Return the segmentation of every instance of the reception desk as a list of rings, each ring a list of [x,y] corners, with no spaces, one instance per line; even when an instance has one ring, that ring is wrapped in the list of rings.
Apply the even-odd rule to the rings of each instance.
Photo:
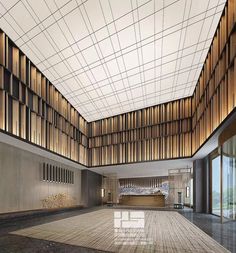
[[[164,207],[165,205],[165,195],[156,195],[152,194],[154,195],[123,195],[120,199],[120,203],[121,205],[138,206],[147,206]]]

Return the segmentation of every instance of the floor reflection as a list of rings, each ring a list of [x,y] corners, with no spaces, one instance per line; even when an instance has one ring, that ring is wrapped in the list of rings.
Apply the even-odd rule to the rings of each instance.
[[[231,252],[236,253],[236,221],[224,222],[226,223],[221,224],[220,217],[219,217],[215,215],[198,213],[194,213],[191,211],[180,211],[181,214],[201,229],[226,248],[230,250]]]

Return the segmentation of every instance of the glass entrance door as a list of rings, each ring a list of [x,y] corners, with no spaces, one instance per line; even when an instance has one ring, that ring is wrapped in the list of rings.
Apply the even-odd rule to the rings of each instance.
[[[221,213],[221,172],[220,167],[221,169],[220,162],[220,156],[218,156],[213,159],[212,160],[211,166],[212,176],[211,187],[212,197],[211,201],[212,205],[212,214],[219,215],[220,217]]]

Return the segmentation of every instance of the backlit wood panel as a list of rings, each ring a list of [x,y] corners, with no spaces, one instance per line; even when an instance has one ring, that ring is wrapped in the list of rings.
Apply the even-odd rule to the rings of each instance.
[[[0,31],[0,128],[23,139],[80,163],[87,165],[87,132],[88,124],[83,118],[69,103],[62,95],[24,54],[10,39],[3,31]],[[83,146],[80,155],[75,152],[79,152],[79,145]],[[71,140],[73,140],[74,148],[71,150]]]
[[[235,108],[236,102],[236,29],[235,25],[236,19],[236,0],[228,0],[215,34],[192,97],[185,98],[123,114],[89,123],[83,118],[63,96],[37,68],[1,30],[0,35],[0,128],[19,137],[77,162],[90,166],[99,166],[117,164],[149,161],[191,157],[205,142]]]
[[[236,103],[236,64],[235,60],[236,48],[236,32],[235,27],[236,5],[236,1],[230,0],[227,4],[224,11],[214,37],[203,68],[192,98],[192,109],[193,113],[192,120],[192,154],[194,154],[204,143],[209,136],[213,133],[232,111],[235,107]]]

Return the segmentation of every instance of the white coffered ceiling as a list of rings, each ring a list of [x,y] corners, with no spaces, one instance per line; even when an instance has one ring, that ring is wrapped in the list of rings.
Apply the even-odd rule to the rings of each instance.
[[[31,60],[71,103],[87,120],[91,121],[125,112],[192,95],[197,80],[225,4],[225,0],[36,0],[0,0],[0,26]]]

